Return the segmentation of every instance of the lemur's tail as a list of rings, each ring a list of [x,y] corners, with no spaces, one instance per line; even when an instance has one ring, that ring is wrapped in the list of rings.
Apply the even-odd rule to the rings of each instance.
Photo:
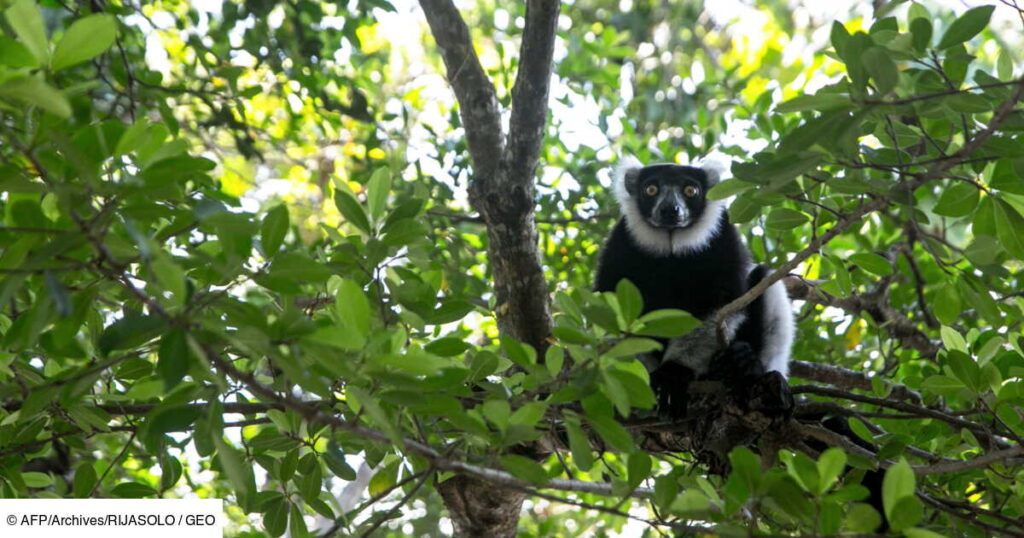
[[[746,342],[752,349],[756,357],[760,357],[764,346],[764,333],[762,329],[766,323],[765,304],[765,294],[761,294],[747,306],[747,316],[736,336],[735,340]],[[747,276],[747,290],[759,283],[768,273],[768,268],[763,265],[756,265]]]

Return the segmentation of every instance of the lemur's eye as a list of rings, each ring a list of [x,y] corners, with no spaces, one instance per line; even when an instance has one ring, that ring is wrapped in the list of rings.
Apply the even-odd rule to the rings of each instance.
[[[691,198],[695,197],[699,193],[699,189],[693,185],[689,185],[685,187],[683,192],[685,196]]]
[[[648,196],[656,196],[659,190],[657,185],[651,184],[646,187],[644,192]]]

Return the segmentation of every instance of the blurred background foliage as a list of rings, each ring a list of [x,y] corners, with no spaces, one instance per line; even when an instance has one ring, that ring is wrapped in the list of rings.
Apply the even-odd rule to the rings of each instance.
[[[615,515],[531,496],[519,525],[522,536],[657,535],[643,520],[697,521],[732,529],[828,534],[869,529],[872,518],[825,479],[809,479],[802,460],[775,467],[762,478],[703,478],[678,457],[646,457],[613,419],[652,405],[644,374],[628,356],[646,341],[615,349],[603,338],[637,328],[617,300],[588,294],[596,253],[617,215],[609,187],[609,168],[626,152],[653,161],[690,162],[709,154],[732,165],[732,211],[758,261],[777,267],[861,204],[881,198],[893,201],[840,234],[794,270],[838,301],[799,301],[796,358],[864,371],[922,392],[925,403],[975,418],[1015,447],[1023,436],[1020,261],[1024,256],[1024,122],[1018,109],[967,161],[913,191],[902,189],[982,131],[1021,75],[1022,15],[1008,2],[956,24],[966,8],[958,3],[742,1],[712,3],[582,0],[564,4],[559,22],[550,113],[537,184],[539,247],[555,301],[560,340],[545,364],[513,342],[498,343],[487,267],[485,230],[465,199],[471,168],[457,110],[434,44],[416,4],[385,1],[3,0],[0,45],[0,202],[4,220],[0,235],[0,495],[11,496],[209,496],[227,498],[234,535],[322,532],[432,535],[450,529],[425,459],[395,448],[400,437],[449,446],[467,459],[539,483],[547,476],[613,482],[620,495],[642,483],[657,484],[653,504],[583,493],[553,495],[609,508]],[[953,504],[921,513],[912,476],[889,496],[911,515],[896,528],[981,536],[993,531],[966,519],[1011,527],[1024,512],[1020,456],[1014,462],[928,477],[921,490],[992,514]],[[522,4],[482,1],[460,3],[485,69],[508,107],[524,18]],[[869,432],[884,458],[914,457],[907,445],[957,461],[994,449],[990,440],[934,419],[877,416],[886,433]],[[392,444],[312,422],[282,407],[235,415],[226,406],[268,399],[224,363],[289,397],[328,401],[339,417],[384,433]],[[504,451],[563,423],[596,429],[618,453],[599,454],[576,435],[571,455],[536,462]],[[849,297],[881,297],[882,310],[842,308]],[[744,519],[740,506],[756,506],[766,517],[756,524]],[[30,470],[45,461],[64,466],[51,473]],[[752,455],[740,453],[733,465],[747,470]],[[596,392],[582,410],[567,404]],[[520,372],[496,377],[514,362]]]

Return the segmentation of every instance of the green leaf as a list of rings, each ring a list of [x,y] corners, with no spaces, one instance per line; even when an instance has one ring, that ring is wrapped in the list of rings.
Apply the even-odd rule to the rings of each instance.
[[[470,371],[468,380],[474,382],[479,381],[494,373],[497,369],[499,365],[499,359],[496,354],[488,350],[482,350],[474,355],[470,364]]]
[[[899,71],[891,56],[892,53],[880,47],[872,47],[864,51],[860,59],[871,78],[875,81],[876,89],[879,94],[886,94],[894,89],[898,81],[899,75]]]
[[[569,438],[569,444],[574,464],[583,471],[588,471],[594,463],[594,459],[589,439],[582,428],[578,419],[566,417],[565,423]]]
[[[61,118],[70,117],[71,109],[66,98],[57,90],[50,86],[39,76],[29,76],[9,80],[0,87],[0,97],[12,97],[30,105],[36,106]]]
[[[178,431],[187,431],[200,415],[200,411],[198,408],[181,405],[169,407],[159,407],[147,417],[147,435],[151,438],[155,438],[167,432]]]
[[[702,324],[699,320],[687,312],[681,310],[663,309],[647,313],[639,319],[644,325],[636,334],[662,338],[671,338],[685,335]]]
[[[110,494],[116,497],[125,498],[136,498],[155,497],[158,493],[154,488],[148,485],[137,482],[125,482],[117,485],[111,489]]]
[[[952,23],[941,39],[938,46],[939,49],[947,49],[965,42],[981,32],[988,24],[995,6],[989,5],[973,8],[967,11]]]
[[[819,494],[828,491],[842,472],[846,465],[846,454],[840,449],[833,447],[823,452],[816,463],[820,480]]]
[[[401,460],[397,459],[386,466],[373,475],[368,486],[368,492],[372,498],[384,492],[396,484]]]
[[[757,217],[761,212],[762,205],[751,196],[751,192],[746,192],[737,197],[732,203],[729,208],[729,217],[731,222],[738,223],[745,223]]]
[[[708,200],[723,200],[740,193],[756,187],[756,185],[752,183],[734,179],[730,179],[719,183],[715,185],[708,191],[706,196]]]
[[[162,337],[158,353],[157,373],[164,382],[164,388],[168,391],[179,383],[188,372],[194,360],[184,331],[179,328],[174,328]]]
[[[975,393],[979,393],[984,389],[983,385],[980,368],[973,358],[961,351],[948,351],[946,355],[945,363],[956,378],[962,382],[969,389]]]
[[[98,477],[94,466],[91,462],[87,461],[82,463],[76,468],[74,476],[72,490],[75,498],[84,498],[88,497],[96,483]]]
[[[171,294],[171,298],[175,303],[180,305],[185,303],[187,291],[186,279],[184,271],[167,255],[161,252],[150,261],[151,267],[158,282],[163,288]]]
[[[501,399],[489,399],[482,403],[480,409],[482,414],[486,418],[499,430],[503,431],[507,429],[508,424],[511,411],[508,401]]]
[[[650,476],[652,468],[652,461],[650,456],[641,450],[628,455],[627,470],[628,482],[630,489],[634,489]]]
[[[261,243],[265,256],[270,257],[277,253],[287,233],[289,225],[289,213],[286,205],[280,204],[266,213],[261,226]]]
[[[922,518],[923,504],[919,499],[913,496],[907,496],[899,499],[896,504],[889,519],[889,523],[893,530],[900,530],[915,525],[920,522]]]
[[[305,336],[303,340],[329,346],[337,347],[342,349],[359,350],[365,346],[366,340],[359,332],[352,327],[345,325],[341,326],[327,326],[318,328],[311,334]]]
[[[94,14],[76,20],[67,30],[55,49],[51,61],[51,68],[55,71],[86,61],[106,51],[115,41],[117,29],[117,23],[114,16],[102,14]]]
[[[930,44],[933,32],[932,24],[927,18],[914,18],[910,23],[910,28],[913,38],[912,42],[915,50],[919,53],[923,53]]]
[[[616,383],[624,389],[628,398],[629,405],[634,408],[649,409],[654,407],[656,400],[653,392],[650,387],[648,372],[639,361],[616,361],[612,366],[603,370],[606,378],[610,377],[615,379]],[[622,415],[627,416],[629,409]]]
[[[72,315],[72,305],[67,290],[58,278],[50,271],[44,272],[44,278],[48,294],[52,300],[60,317],[67,317]]]
[[[167,325],[163,319],[153,316],[147,316],[135,311],[127,313],[124,317],[105,328],[99,339],[99,349],[103,354],[107,354],[114,350],[134,348],[158,336]]]
[[[631,452],[634,448],[634,443],[632,437],[626,429],[621,426],[618,422],[609,416],[589,416],[586,418],[596,432],[615,449],[624,452]]]
[[[636,338],[630,337],[616,343],[613,347],[602,355],[609,358],[632,357],[647,352],[661,349],[662,345],[658,342],[654,340],[645,338]]]
[[[546,403],[534,401],[524,404],[511,415],[508,420],[509,424],[522,426],[528,428],[534,428],[543,419],[548,407]]]
[[[24,481],[25,485],[31,488],[44,488],[53,485],[53,478],[49,473],[35,472],[25,472],[21,474],[22,481]]]
[[[126,129],[118,140],[114,151],[113,156],[128,154],[137,150],[145,145],[155,133],[150,122],[144,118],[139,118],[135,123]]]
[[[544,365],[551,377],[557,377],[562,371],[565,361],[565,349],[557,345],[553,344],[549,346],[545,352]]]
[[[833,46],[836,51],[837,55],[845,60],[846,47],[851,37],[843,24],[837,20],[833,22],[830,35],[830,39]]]
[[[273,501],[263,515],[263,522],[265,530],[271,537],[276,538],[283,535],[287,528],[290,505],[282,496]]]
[[[897,504],[903,499],[908,497],[913,498],[915,487],[915,479],[913,471],[905,459],[901,458],[898,462],[889,467],[886,471],[883,480],[882,490],[883,504],[887,519],[892,522]]]
[[[547,473],[544,468],[533,460],[520,455],[504,455],[499,460],[502,467],[516,477],[537,486],[543,485],[548,482],[548,478]]]
[[[513,338],[503,337],[500,340],[502,348],[510,361],[521,366],[529,366],[536,363],[536,350],[531,346],[518,341]]]
[[[954,329],[948,326],[942,326],[940,329],[940,334],[946,349],[959,351],[967,353],[967,345],[965,339]]]
[[[874,41],[866,32],[858,31],[851,35],[846,47],[844,59],[846,63],[847,71],[854,88],[857,92],[862,92],[867,83],[868,77],[868,73],[862,58],[865,52],[874,46]]]
[[[335,204],[339,211],[345,218],[350,223],[366,234],[370,234],[371,229],[365,212],[363,208],[351,193],[336,187],[334,198]]]
[[[992,174],[989,184],[991,188],[1015,194],[1024,195],[1024,178],[1018,173],[1016,165],[1020,165],[1020,170],[1024,172],[1024,159],[1002,159],[997,162]]]
[[[384,430],[384,433],[388,436],[392,443],[400,447],[405,445],[401,433],[375,398],[363,388],[353,385],[347,385],[345,389],[350,404],[356,404],[352,407],[357,411],[362,410],[371,419],[373,424]]]
[[[892,273],[892,263],[884,257],[880,255],[872,253],[859,253],[849,256],[849,261],[855,264],[862,269],[877,275],[884,276]]]
[[[39,65],[38,61],[32,53],[21,43],[5,36],[0,36],[0,65],[3,65],[14,68],[25,67],[34,68]]]
[[[635,320],[642,310],[643,306],[643,300],[639,290],[634,284],[627,279],[621,279],[616,286],[616,295],[618,299],[619,309],[623,317],[627,327]]]
[[[5,12],[8,22],[22,44],[30,51],[40,64],[44,64],[48,57],[48,43],[43,18],[34,0],[16,0]]]
[[[871,533],[875,532],[882,523],[881,515],[872,507],[865,503],[853,503],[848,511],[844,520],[844,525],[846,529],[852,532]]]
[[[424,315],[424,321],[436,325],[451,323],[463,319],[467,314],[476,308],[471,302],[460,299],[444,299],[436,310]]]
[[[274,277],[305,282],[320,283],[324,282],[332,275],[332,271],[322,264],[314,260],[304,253],[287,251],[277,256],[271,266],[270,273]]]
[[[1011,206],[1002,200],[996,198],[993,203],[996,233],[1000,243],[1009,254],[1020,260],[1024,260],[1024,218]]]
[[[933,210],[937,214],[949,217],[962,217],[971,214],[977,205],[980,198],[980,192],[978,187],[972,184],[961,182],[957,182],[944,191],[939,201]]]
[[[256,490],[255,480],[252,465],[246,462],[242,454],[223,440],[219,432],[214,434],[213,440],[217,450],[217,459],[239,498],[240,504],[246,506]]]
[[[303,514],[298,505],[292,504],[290,505],[289,524],[289,533],[291,537],[298,538],[304,538],[308,536],[309,532],[304,519]]]
[[[552,334],[562,342],[573,344],[582,344],[584,345],[596,343],[596,339],[588,334],[580,330],[573,327],[557,327],[552,328]]]
[[[1002,47],[996,63],[997,67],[997,74],[1000,80],[1009,80],[1013,78],[1014,68],[1014,60],[1008,48]]]
[[[761,460],[759,456],[746,447],[738,447],[729,452],[729,459],[732,465],[732,474],[738,477],[745,485],[748,491],[751,492],[755,490],[761,482],[762,476]]]
[[[950,325],[956,321],[962,313],[961,300],[956,288],[948,282],[944,282],[935,294],[930,304],[933,306],[933,313],[940,322],[945,325]]]
[[[679,492],[679,485],[676,476],[670,474],[656,477],[655,480],[654,495],[653,499],[656,505],[661,509],[667,509],[678,496]],[[746,494],[740,502],[744,501],[749,497]]]
[[[460,355],[472,347],[462,339],[453,337],[445,337],[430,342],[423,348],[428,352],[443,357],[450,357]]]
[[[628,417],[630,413],[630,403],[629,394],[618,378],[603,372],[601,386],[600,384],[601,393],[607,397],[613,404],[615,408],[621,416]]]
[[[368,183],[367,192],[367,204],[370,217],[374,222],[379,222],[383,215],[388,195],[390,190],[391,178],[390,170],[386,167],[376,169]]]
[[[618,324],[617,315],[611,307],[604,303],[593,303],[584,307],[583,310],[588,320],[605,330],[614,334],[618,334],[621,330]]]
[[[809,221],[810,217],[805,213],[795,210],[787,208],[776,208],[771,211],[767,218],[765,225],[769,230],[784,231],[788,231]]]
[[[930,392],[942,395],[955,395],[966,388],[963,382],[951,376],[939,375],[933,375],[925,379],[922,383],[922,388]]]
[[[821,491],[820,485],[821,481],[816,463],[805,454],[798,452],[785,461],[786,466],[789,473],[801,486],[806,491],[812,493]]]

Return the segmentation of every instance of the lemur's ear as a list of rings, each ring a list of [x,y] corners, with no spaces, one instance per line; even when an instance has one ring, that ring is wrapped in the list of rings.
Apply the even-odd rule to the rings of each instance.
[[[624,155],[620,160],[613,173],[613,182],[614,188],[618,191],[623,192],[629,196],[634,196],[637,191],[637,186],[640,170],[644,167],[635,157],[628,155]]]
[[[705,173],[707,177],[707,182],[709,188],[717,184],[721,181],[722,176],[727,170],[728,163],[715,159],[705,159],[700,162],[699,166]]]

